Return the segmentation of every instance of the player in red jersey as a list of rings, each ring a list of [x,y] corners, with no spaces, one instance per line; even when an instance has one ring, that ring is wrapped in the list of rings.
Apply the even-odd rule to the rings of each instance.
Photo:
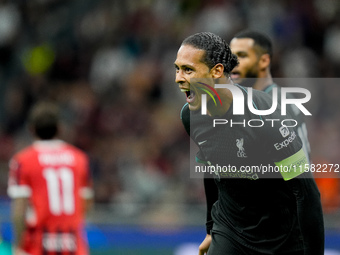
[[[34,106],[29,117],[29,126],[36,140],[31,145],[14,155],[9,164],[8,194],[12,200],[11,212],[15,236],[14,245],[16,255],[22,254],[29,255],[88,255],[88,247],[86,235],[84,229],[84,215],[91,203],[93,195],[87,155],[79,149],[57,138],[59,127],[58,109],[55,104],[48,102],[41,102]]]

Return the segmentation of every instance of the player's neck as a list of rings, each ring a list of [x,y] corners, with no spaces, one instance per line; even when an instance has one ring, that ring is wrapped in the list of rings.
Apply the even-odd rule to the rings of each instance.
[[[216,89],[221,100],[222,104],[222,105],[217,104],[216,106],[213,101],[214,100],[210,100],[207,105],[207,111],[208,115],[213,116],[223,116],[229,109],[233,100],[232,92],[228,89]],[[223,77],[223,79],[218,80],[217,84],[218,83],[223,84],[233,84],[233,83],[229,78]]]
[[[263,90],[270,85],[273,84],[273,80],[271,74],[269,73],[265,73],[264,75],[260,75],[256,80],[256,81],[252,87],[257,90]]]

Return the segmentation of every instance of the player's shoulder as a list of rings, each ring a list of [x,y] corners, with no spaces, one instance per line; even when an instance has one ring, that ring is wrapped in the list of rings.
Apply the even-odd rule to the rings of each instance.
[[[77,157],[84,157],[87,155],[84,151],[77,147],[63,140],[55,139],[53,140],[46,140],[40,141],[42,140],[36,141],[33,145],[34,149],[39,153],[44,153],[51,154],[58,153],[56,154],[65,153],[70,153]]]
[[[271,97],[267,92],[255,89],[251,87],[245,87],[241,85],[237,84],[235,84],[242,92],[245,98],[246,101],[249,96],[250,96],[249,94],[251,91],[251,96],[252,100],[260,103],[266,102],[266,103],[270,102],[270,103],[272,102],[272,98]]]
[[[70,143],[64,142],[63,142],[62,146],[55,152],[65,155],[66,158],[72,159],[73,164],[79,166],[80,168],[78,169],[82,169],[83,167],[88,165],[90,160],[88,154],[84,151],[78,147]]]
[[[273,83],[269,85],[263,89],[261,90],[264,92],[270,94],[272,94],[274,89],[276,88],[276,90],[280,92],[281,88],[275,83]]]
[[[18,160],[28,158],[26,157],[30,157],[34,154],[36,154],[36,151],[35,151],[33,146],[32,145],[28,145],[30,146],[27,146],[23,148],[14,154],[12,158],[14,158]]]
[[[34,157],[35,159],[37,156],[37,154],[32,145],[30,145],[28,146],[23,148],[17,152],[10,158],[8,162],[8,166],[11,172],[13,171],[15,172],[19,170],[20,169],[24,169],[25,167],[23,166],[31,166],[32,164],[36,164],[35,163]]]
[[[272,96],[270,95],[266,92],[254,89],[252,89],[253,101],[254,99],[256,100],[260,103],[270,103],[271,105],[272,101]]]
[[[83,150],[78,147],[75,146],[75,145],[68,143],[65,142],[64,145],[65,146],[64,149],[71,152],[77,156],[77,157],[86,158],[87,158],[87,154]]]
[[[246,100],[247,102],[250,97],[252,102],[253,107],[257,110],[266,110],[271,109],[273,102],[273,100],[271,96],[267,93],[263,91],[258,90],[251,88],[247,88],[243,87],[244,94],[245,98],[245,102]],[[280,108],[278,107],[278,105],[276,109]],[[251,96],[250,94],[251,92]]]
[[[180,113],[180,117],[184,127],[187,133],[190,135],[190,111],[188,103],[186,103],[182,108]]]

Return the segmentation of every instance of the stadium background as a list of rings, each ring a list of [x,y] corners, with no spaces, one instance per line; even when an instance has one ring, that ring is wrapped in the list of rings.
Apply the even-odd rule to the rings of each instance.
[[[0,0],[0,217],[2,240],[1,247],[11,240],[12,233],[9,221],[9,201],[6,195],[8,161],[12,154],[32,141],[25,127],[25,119],[30,106],[39,99],[52,98],[58,101],[63,110],[64,124],[63,138],[84,150],[91,156],[95,191],[95,206],[88,218],[88,235],[92,254],[191,254],[188,250],[195,249],[204,236],[205,202],[201,180],[189,179],[189,140],[179,120],[179,112],[185,100],[174,81],[175,71],[173,65],[179,45],[186,36],[199,31],[210,31],[218,34],[229,41],[233,34],[244,28],[258,29],[270,35],[274,43],[273,77],[326,78],[314,90],[313,118],[309,122],[309,135],[314,162],[339,163],[340,149],[340,90],[336,86],[326,86],[327,79],[337,82],[340,71],[340,2],[333,0],[255,0],[204,1],[188,0],[95,0]],[[340,192],[338,176],[331,176],[335,178],[318,180],[323,199],[326,228],[326,248],[340,251]]]

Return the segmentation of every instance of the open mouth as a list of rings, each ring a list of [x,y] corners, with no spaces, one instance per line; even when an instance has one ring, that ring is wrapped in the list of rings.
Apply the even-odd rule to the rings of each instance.
[[[183,89],[180,90],[186,94],[186,101],[189,103],[193,102],[196,94],[195,93],[193,90]]]
[[[240,73],[236,71],[235,72],[231,72],[231,76],[230,74],[231,79],[235,80],[233,79],[239,79],[240,77]]]

